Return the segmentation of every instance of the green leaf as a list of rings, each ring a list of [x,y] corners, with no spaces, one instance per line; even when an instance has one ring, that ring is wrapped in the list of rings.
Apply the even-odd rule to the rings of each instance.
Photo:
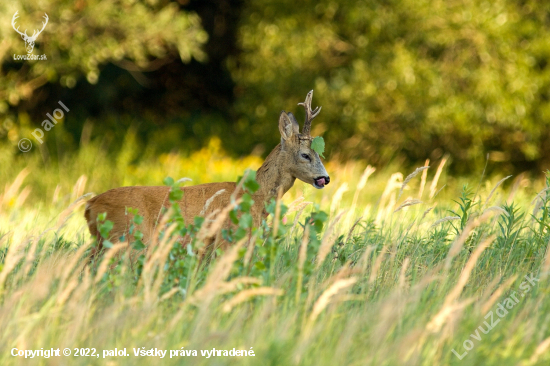
[[[252,215],[249,213],[243,213],[240,218],[239,223],[239,227],[246,229],[251,227],[252,225],[253,220],[252,219]]]
[[[238,221],[237,212],[236,210],[232,210],[232,212],[231,210],[229,214],[231,221],[235,224],[237,224],[239,220]]]
[[[317,233],[321,232],[324,224],[328,219],[328,215],[324,212],[323,211],[319,211],[312,214],[312,217],[314,224],[315,229]]]
[[[136,250],[141,250],[147,248],[141,240],[136,240],[132,245],[132,247]]]
[[[313,139],[311,145],[311,149],[318,153],[321,157],[325,158],[323,154],[324,152],[325,147],[325,143],[323,138],[319,136],[318,136],[314,138]]]
[[[276,200],[273,198],[268,202],[270,203],[266,203],[265,207],[268,214],[273,214],[274,216],[276,204]]]
[[[263,262],[259,261],[254,264],[254,265],[257,269],[261,270],[265,270],[266,268],[265,264]]]
[[[254,202],[252,199],[250,194],[246,193],[241,197],[242,201],[240,205],[240,208],[242,212],[249,212]]]
[[[133,220],[136,225],[140,225],[143,221],[143,216],[139,215],[135,215]]]
[[[142,265],[145,263],[145,255],[142,254],[138,259],[138,263]]]
[[[104,239],[108,239],[110,231],[113,229],[114,225],[112,221],[108,220],[104,221],[106,222],[100,224],[99,227],[100,234]]]
[[[173,178],[168,176],[168,177],[165,178],[164,181],[163,181],[166,186],[173,186],[174,183],[174,179]]]
[[[237,184],[238,183],[243,179],[243,177],[246,179],[243,183],[245,190],[247,190],[251,193],[252,193],[256,192],[259,188],[260,187],[256,180],[256,172],[250,169],[246,169],[244,176],[240,176],[237,180]]]
[[[204,217],[196,216],[194,219],[194,223],[195,227],[200,228],[201,228],[202,225],[205,219]]]
[[[243,238],[247,235],[247,230],[241,227],[239,227],[234,234],[234,240],[237,241],[241,240]]]
[[[178,201],[182,199],[184,193],[182,189],[177,187],[173,187],[170,191],[169,196],[169,200],[172,201]]]
[[[257,191],[260,187],[260,186],[256,181],[255,179],[249,179],[251,180],[247,180],[244,184],[245,188],[249,190],[249,191],[253,193]]]

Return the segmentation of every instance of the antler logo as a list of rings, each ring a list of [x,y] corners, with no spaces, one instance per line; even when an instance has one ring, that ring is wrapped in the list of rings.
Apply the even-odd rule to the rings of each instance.
[[[16,28],[16,20],[18,17],[18,12],[17,10],[12,19],[12,26],[15,31],[20,34],[25,43],[25,46],[27,50],[27,53],[32,53],[35,43],[36,39],[44,29],[48,22],[48,16],[45,12],[45,16],[42,18],[45,18],[45,22],[41,23],[44,25],[40,31],[34,30],[33,35],[29,36],[26,34],[27,30],[23,33],[19,31],[19,27]]]

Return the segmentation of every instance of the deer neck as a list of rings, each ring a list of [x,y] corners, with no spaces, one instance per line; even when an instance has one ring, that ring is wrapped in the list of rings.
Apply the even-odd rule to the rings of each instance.
[[[260,186],[260,187],[256,193],[257,196],[261,196],[265,202],[266,201],[273,197],[276,197],[279,189],[282,189],[283,196],[293,185],[296,178],[291,175],[287,168],[288,163],[286,160],[286,155],[279,143],[275,148],[268,156],[262,165],[258,170],[256,174],[256,179]]]

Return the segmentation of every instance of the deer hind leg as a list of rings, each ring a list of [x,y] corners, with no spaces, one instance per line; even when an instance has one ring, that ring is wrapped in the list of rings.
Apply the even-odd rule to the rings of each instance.
[[[217,257],[217,249],[222,249],[223,252],[225,252],[235,243],[231,243],[222,238],[221,230],[220,232],[219,230],[215,236],[209,237],[204,240],[204,245],[201,250],[199,250],[198,256],[199,262],[199,266],[204,259],[206,265],[212,260]]]
[[[99,232],[97,219],[99,212],[93,209],[89,201],[85,207],[84,217],[86,219],[89,231],[92,237],[96,238],[96,246],[93,247],[90,253],[90,261],[97,259],[104,251],[104,239]],[[115,221],[114,226],[112,232],[111,230],[109,241],[115,243],[119,241],[119,237],[125,235],[124,228],[121,228]]]
[[[96,238],[97,244],[92,249],[90,253],[89,261],[92,262],[102,252],[103,248],[103,240],[99,234],[97,228],[97,214],[93,211],[89,202],[85,206],[84,218],[86,219],[89,231],[92,237]]]

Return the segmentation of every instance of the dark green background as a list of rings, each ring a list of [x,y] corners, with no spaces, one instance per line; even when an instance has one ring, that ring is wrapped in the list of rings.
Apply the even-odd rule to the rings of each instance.
[[[159,152],[173,150],[190,151],[203,146],[212,134],[220,137],[227,151],[238,156],[253,153],[266,154],[278,141],[277,117],[281,109],[294,112],[301,122],[303,111],[297,105],[311,88],[315,90],[313,104],[324,107],[313,127],[313,133],[325,137],[327,158],[360,158],[378,166],[394,161],[410,165],[450,154],[455,172],[465,173],[482,168],[488,153],[491,169],[517,171],[546,169],[549,161],[550,3],[545,1],[456,1],[452,0],[328,1],[263,0],[247,1],[54,1],[40,8],[30,0],[0,5],[2,15],[1,36],[6,41],[1,58],[0,91],[0,140],[17,148],[17,141],[40,123],[61,99],[71,110],[62,126],[65,150],[77,149],[84,125],[91,127],[92,138],[104,138],[106,148],[115,151],[128,128],[136,128],[142,144]],[[51,20],[36,42],[34,54],[46,53],[49,61],[13,62],[13,54],[25,54],[24,43],[11,27],[11,16],[18,9],[22,28],[39,28],[44,11]],[[48,142],[51,156],[59,144]]]

